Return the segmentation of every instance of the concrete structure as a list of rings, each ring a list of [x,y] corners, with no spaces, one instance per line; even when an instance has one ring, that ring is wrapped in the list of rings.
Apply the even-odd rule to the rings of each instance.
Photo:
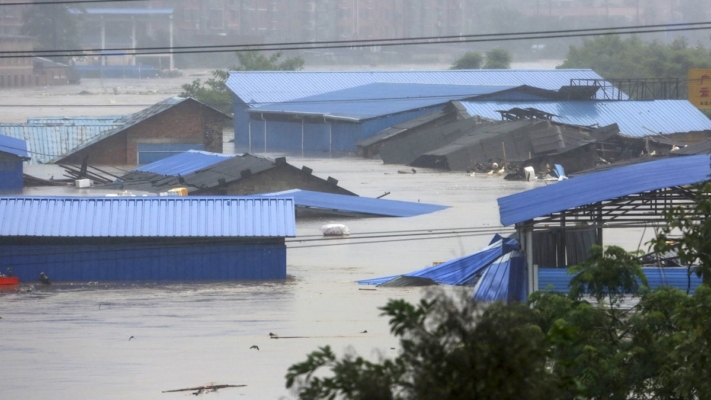
[[[12,87],[35,86],[35,81],[33,65],[33,58],[29,57],[19,58],[0,58],[0,87]],[[5,52],[28,52],[33,50],[34,38],[29,36],[9,35],[0,35],[0,51]],[[5,9],[11,7],[1,7]]]

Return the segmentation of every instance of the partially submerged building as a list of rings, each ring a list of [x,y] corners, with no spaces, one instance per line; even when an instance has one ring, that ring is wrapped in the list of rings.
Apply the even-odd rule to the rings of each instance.
[[[6,136],[0,135],[0,192],[21,192],[23,188],[23,162],[30,158],[27,149],[27,142]]]
[[[294,200],[285,198],[229,197],[0,197],[0,246],[3,256],[0,260],[0,271],[6,272],[9,267],[24,282],[34,282],[42,271],[54,282],[121,281],[149,281],[272,280],[286,278],[286,251],[285,238],[295,236]]]
[[[173,97],[160,102],[146,109],[130,115],[95,117],[64,117],[30,118],[26,124],[0,124],[0,134],[27,141],[31,157],[30,163],[61,163],[80,164],[86,160],[95,165],[128,165],[145,164],[192,149],[222,152],[223,140],[223,126],[229,116],[193,99]]]
[[[226,85],[234,94],[235,151],[240,152],[263,151],[254,143],[250,143],[250,138],[261,141],[255,130],[250,136],[250,127],[261,130],[250,115],[250,110],[278,103],[285,105],[300,103],[295,100],[346,90],[375,83],[481,86],[500,86],[517,87],[523,85],[528,85],[547,90],[557,90],[564,86],[571,85],[572,80],[588,80],[605,81],[597,74],[588,68],[579,70],[451,70],[429,71],[362,71],[328,72],[256,71],[250,72],[232,71]],[[300,129],[288,146],[293,149],[299,149],[298,145],[301,141]],[[599,98],[616,95],[604,91],[617,89],[605,87],[595,95]],[[324,145],[327,127],[322,126],[320,136],[321,149],[329,149]],[[387,126],[381,125],[381,130],[405,121],[397,118],[390,118]],[[354,143],[367,137],[355,138],[353,133],[348,139]],[[345,102],[364,99],[361,94],[360,98],[340,99]],[[346,151],[355,152],[355,146],[348,146]],[[391,100],[403,100],[403,96],[394,96]],[[269,130],[267,126],[267,143],[269,142]],[[321,101],[333,102],[324,97]],[[374,97],[370,94],[365,99]],[[442,99],[442,103],[449,99]]]
[[[99,188],[160,193],[174,188],[185,187],[190,195],[248,195],[297,189],[348,195],[356,195],[339,186],[337,179],[330,177],[323,179],[313,175],[313,171],[307,167],[298,168],[288,163],[284,156],[275,160],[248,154],[238,155],[227,155],[193,150],[175,155],[141,167],[121,177],[120,181],[109,185],[103,185]]]

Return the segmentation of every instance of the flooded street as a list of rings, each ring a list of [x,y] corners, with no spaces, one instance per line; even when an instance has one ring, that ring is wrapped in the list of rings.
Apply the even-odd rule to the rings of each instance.
[[[278,399],[292,397],[284,386],[286,369],[320,346],[329,345],[340,354],[350,348],[365,356],[393,355],[398,342],[390,336],[386,319],[379,316],[378,308],[394,297],[417,302],[423,289],[381,288],[361,291],[355,280],[404,273],[474,252],[488,244],[491,235],[458,235],[442,239],[402,235],[425,230],[499,227],[496,198],[535,187],[544,183],[508,182],[496,177],[418,170],[416,174],[398,174],[402,166],[383,165],[380,161],[351,158],[327,159],[304,159],[289,157],[288,162],[298,167],[306,164],[317,176],[338,178],[340,185],[360,195],[374,197],[390,192],[387,199],[427,202],[452,206],[444,211],[412,218],[333,219],[348,226],[354,238],[340,240],[299,242],[320,237],[319,228],[331,219],[297,221],[298,238],[289,239],[288,279],[282,282],[150,284],[55,285],[26,292],[30,285],[24,283],[22,292],[0,292],[0,334],[4,340],[0,350],[0,375],[6,383],[0,395],[2,399],[37,398],[167,399],[189,397],[189,392],[164,394],[160,391],[198,386],[210,383],[248,385],[208,394],[210,398]],[[636,250],[642,230],[607,232],[606,241]],[[395,237],[376,242],[355,237],[382,232],[394,232]],[[284,336],[302,336],[298,339],[270,339],[269,332]],[[255,344],[260,350],[249,350]]]
[[[448,234],[434,240],[427,230],[500,229],[496,198],[539,186],[545,183],[508,182],[499,177],[446,173],[418,169],[416,174],[399,174],[411,168],[356,158],[302,158],[287,156],[287,161],[296,167],[309,166],[319,178],[335,177],[341,186],[362,196],[376,197],[388,192],[387,199],[440,204],[452,207],[432,214],[406,218],[328,219],[297,221],[297,238],[289,239],[287,280],[282,282],[149,284],[54,285],[45,289],[31,283],[23,284],[22,291],[0,292],[0,334],[4,340],[0,350],[0,375],[6,383],[0,393],[0,399],[36,398],[167,399],[191,397],[189,392],[162,394],[164,390],[192,387],[213,383],[248,385],[209,394],[210,398],[278,399],[292,397],[284,386],[286,369],[320,346],[329,345],[340,354],[350,348],[365,356],[393,355],[398,342],[390,336],[386,319],[379,316],[378,308],[394,297],[416,302],[424,293],[418,288],[386,288],[361,291],[355,280],[400,274],[471,253],[487,245],[492,233]],[[78,87],[22,92],[11,90],[4,94],[28,104],[46,104],[47,108],[8,108],[8,120],[20,121],[34,115],[100,115],[129,112],[144,108],[133,104],[153,103],[176,93],[180,83],[194,79],[188,76],[172,81],[153,81],[148,89],[133,82],[87,82]],[[348,239],[323,241],[319,228],[330,221],[347,224],[353,236]],[[642,231],[612,231],[606,234],[606,241],[636,250]],[[65,188],[26,188],[25,195],[103,195],[103,192]],[[45,179],[63,174],[58,166],[29,166],[26,172]],[[126,104],[129,108],[73,107],[91,102],[99,105]],[[303,339],[270,339],[269,332]],[[368,238],[387,231],[389,238]],[[232,152],[232,143],[225,143],[225,152]],[[255,344],[260,350],[249,350]]]

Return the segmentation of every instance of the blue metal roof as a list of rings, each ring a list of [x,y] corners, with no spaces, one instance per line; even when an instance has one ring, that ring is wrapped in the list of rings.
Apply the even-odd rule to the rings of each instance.
[[[688,185],[707,180],[711,171],[709,155],[696,155],[698,156],[675,157],[651,162],[636,164],[584,175],[550,185],[503,197],[498,199],[501,224],[507,226],[576,207],[633,194],[670,187]]]
[[[14,138],[8,136],[0,135],[0,152],[3,152],[15,155],[21,158],[29,159],[30,157],[27,150],[27,142],[23,140]]]
[[[47,163],[88,142],[106,132],[111,131],[120,126],[101,123],[97,125],[49,124],[0,124],[0,134],[27,142],[27,150],[31,156],[30,164]]]
[[[497,85],[483,86],[440,84],[402,83],[373,83],[365,85],[354,87],[283,102],[256,107],[248,111],[253,114],[266,113],[281,113],[315,115],[334,118],[344,118],[358,120],[367,119],[445,103],[451,100],[468,98],[515,88],[514,87]]]
[[[293,198],[295,206],[337,211],[359,213],[391,217],[408,217],[426,214],[449,208],[448,206],[444,206],[431,204],[389,200],[316,192],[297,189],[276,193],[261,194],[257,196],[264,196],[286,198]]]
[[[460,102],[471,116],[477,115],[486,118],[500,120],[502,115],[496,110],[508,110],[512,108],[533,108],[556,115],[552,120],[569,124],[588,126],[596,125],[603,126],[617,123],[621,134],[634,137],[642,137],[657,134],[670,134],[674,133],[711,130],[711,121],[692,104],[685,100],[628,101],[557,101],[523,102],[486,102],[468,101]]]
[[[295,219],[294,202],[292,198],[256,197],[28,197],[0,197],[0,236],[59,237],[280,237],[295,236]]]
[[[686,291],[689,277],[685,268],[641,268],[646,276],[650,289],[655,289],[662,286],[669,286]],[[539,290],[547,290],[566,293],[569,291],[569,284],[573,275],[569,275],[566,268],[539,268]],[[701,284],[701,278],[692,273],[691,278],[690,293],[693,293],[697,287]]]
[[[135,171],[154,173],[160,175],[171,176],[186,175],[211,166],[236,156],[193,150],[171,156],[150,164],[145,165],[135,169]]]
[[[401,276],[410,277],[427,278],[439,284],[454,285],[468,285],[492,263],[503,255],[519,248],[519,243],[514,239],[509,238],[505,239],[498,235],[496,235],[489,246],[476,253],[460,258],[448,261],[444,263],[409,273],[400,275],[358,281],[359,284],[368,285],[380,285],[397,278]]]
[[[413,83],[455,85],[494,85],[513,86],[528,85],[544,89],[555,90],[570,84],[570,79],[603,79],[600,75],[589,69],[553,69],[549,70],[445,70],[423,71],[254,71],[232,71],[226,85],[245,103],[254,105],[283,102],[305,97],[379,82],[396,83]],[[602,89],[597,94],[600,99],[604,94]]]

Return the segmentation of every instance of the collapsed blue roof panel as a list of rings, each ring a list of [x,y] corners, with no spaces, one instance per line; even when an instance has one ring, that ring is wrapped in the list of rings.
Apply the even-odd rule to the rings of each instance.
[[[513,88],[512,86],[494,85],[482,85],[478,86],[464,85],[439,84],[401,83],[372,83],[366,85],[334,91],[284,102],[256,107],[249,111],[254,114],[265,113],[281,113],[315,115],[337,118],[345,118],[358,120],[393,114],[415,109],[433,106],[457,99],[461,99],[498,92]]]
[[[466,285],[471,283],[475,277],[482,273],[491,263],[503,255],[519,248],[519,243],[514,239],[505,239],[498,237],[498,240],[493,241],[489,246],[476,253],[431,267],[426,268],[402,275],[406,277],[427,278],[439,284],[454,285]],[[359,284],[368,285],[380,285],[399,277],[401,275],[392,276],[358,281]]]
[[[466,101],[460,102],[471,116],[477,116],[497,120],[501,120],[501,114],[496,110],[509,110],[513,108],[534,108],[555,115],[554,121],[575,125],[590,126],[605,126],[616,123],[619,127],[621,134],[633,137],[643,137],[652,135],[711,130],[711,121],[706,116],[687,100],[656,100],[654,101],[542,101],[532,102]]]
[[[262,194],[257,195],[261,197],[266,196],[272,197],[293,198],[295,206],[351,213],[357,213],[389,217],[408,217],[422,215],[442,210],[450,207],[439,205],[380,199],[316,192],[296,189],[282,192]]]
[[[414,83],[448,85],[493,85],[514,86],[527,85],[554,91],[571,84],[571,79],[593,79],[604,80],[601,76],[590,69],[512,70],[445,70],[423,71],[232,71],[227,82],[227,87],[245,103],[255,105],[282,102],[305,97],[379,82],[394,83]],[[598,98],[606,98],[602,89],[597,92]],[[616,98],[616,93],[607,93],[608,98]]]
[[[696,156],[677,157],[626,166],[604,171],[584,175],[550,185],[503,197],[498,199],[501,225],[507,226],[576,207],[638,193],[670,187],[688,185],[708,180],[711,171],[709,155],[698,155]]]
[[[235,155],[227,155],[194,150],[189,151],[165,158],[150,164],[145,165],[135,169],[135,171],[154,173],[159,175],[172,176],[185,175],[190,174],[202,169],[209,167],[233,157]]]
[[[295,220],[294,203],[291,198],[254,197],[0,197],[0,236],[27,237],[278,237],[295,236]]]
[[[21,158],[28,159],[30,158],[27,148],[27,141],[3,135],[0,135],[0,152],[3,152],[15,155]]]
[[[512,252],[502,256],[490,264],[477,284],[473,296],[475,300],[487,302],[500,301],[509,302],[525,300],[526,280],[526,276],[525,259],[517,253]]]

